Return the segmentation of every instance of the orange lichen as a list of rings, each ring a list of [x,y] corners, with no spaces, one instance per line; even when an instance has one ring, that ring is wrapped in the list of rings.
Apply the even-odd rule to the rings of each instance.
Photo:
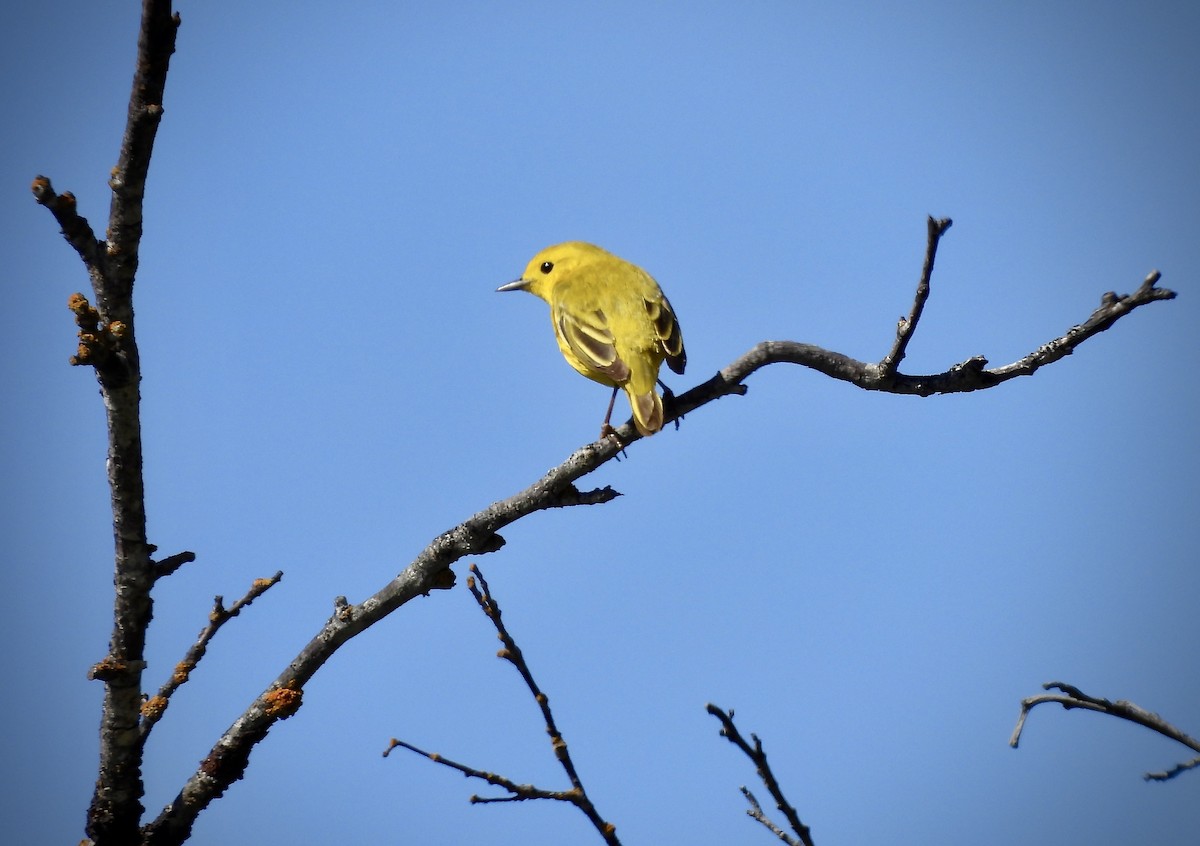
[[[128,667],[126,663],[117,659],[110,655],[106,657],[96,664],[89,670],[88,677],[93,680],[109,680],[126,671]]]
[[[92,307],[86,296],[79,292],[74,292],[68,299],[68,308],[80,319],[86,318],[90,321],[94,318],[95,323],[99,323],[99,314],[97,310]]]
[[[157,720],[161,717],[168,704],[168,700],[164,697],[160,695],[155,695],[143,703],[140,710],[143,717]]]
[[[270,716],[280,719],[286,719],[296,712],[302,704],[302,691],[287,687],[283,687],[270,691],[263,696],[267,704],[266,713]]]

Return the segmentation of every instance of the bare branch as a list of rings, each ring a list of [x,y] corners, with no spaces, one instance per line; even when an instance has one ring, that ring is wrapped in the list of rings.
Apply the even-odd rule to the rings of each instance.
[[[1194,768],[1200,765],[1200,756],[1176,765],[1169,770],[1157,772],[1149,772],[1144,775],[1144,779],[1148,781],[1164,781],[1169,780],[1184,772]]]
[[[1049,703],[1057,703],[1067,710],[1078,708],[1102,713],[1141,725],[1177,742],[1196,752],[1200,752],[1200,742],[1185,733],[1159,716],[1125,700],[1112,701],[1087,695],[1074,686],[1058,681],[1043,684],[1044,690],[1060,690],[1059,694],[1041,694],[1021,700],[1021,710],[1014,730],[1009,742],[1013,748],[1017,748],[1029,712],[1038,705]],[[1200,757],[1180,764],[1165,772],[1145,773],[1145,780],[1168,780],[1185,771],[1200,765]]]
[[[922,271],[911,310],[908,318],[901,318],[898,323],[896,339],[890,352],[880,363],[880,372],[886,376],[894,376],[898,366],[905,356],[907,345],[917,326],[930,292],[930,284],[934,262],[938,245],[942,236],[953,223],[949,218],[935,220],[931,215],[927,220],[927,242],[926,253]]]
[[[184,565],[195,561],[196,557],[195,553],[190,551],[183,551],[153,562],[156,580],[171,575]]]
[[[503,776],[473,768],[447,759],[435,753],[428,753],[393,737],[383,754],[385,758],[393,748],[399,746],[463,773],[470,777],[479,778],[509,791],[511,795],[506,797],[481,797],[474,795],[469,799],[473,803],[488,803],[534,799],[549,799],[567,802],[575,806],[586,816],[609,846],[620,846],[615,834],[615,826],[602,818],[589,798],[570,756],[568,746],[556,724],[546,695],[538,686],[520,648],[503,623],[501,610],[479,568],[472,564],[470,569],[473,575],[468,580],[468,587],[481,609],[492,622],[504,646],[496,655],[510,662],[516,668],[542,712],[554,754],[570,780],[572,787],[565,791],[550,791],[526,784],[519,784]]]
[[[97,239],[91,226],[85,218],[78,214],[76,197],[70,192],[56,194],[48,177],[39,174],[33,181],[31,189],[36,201],[47,208],[53,215],[60,226],[63,236],[81,257],[95,285],[98,278],[103,285],[104,266],[104,244]]]
[[[777,781],[767,762],[766,754],[758,737],[752,733],[753,746],[747,742],[733,722],[734,713],[731,709],[727,712],[710,702],[706,707],[707,712],[718,718],[722,724],[720,734],[740,749],[754,764],[758,775],[776,803],[776,807],[785,817],[798,839],[789,836],[766,817],[753,795],[743,786],[741,790],[751,804],[751,809],[747,813],[792,846],[813,846],[809,828],[802,823],[794,807],[787,802]]]
[[[145,701],[141,707],[142,719],[140,728],[141,740],[143,744],[155,724],[161,719],[175,691],[189,680],[191,673],[206,653],[208,644],[224,624],[240,614],[241,610],[280,581],[283,576],[283,571],[277,571],[273,577],[255,579],[247,593],[226,610],[223,604],[223,597],[216,595],[208,623],[200,633],[196,641],[188,650],[184,657],[176,666],[169,680],[163,684],[158,693]],[[174,558],[188,556],[195,557],[190,553],[182,553]]]
[[[136,842],[143,809],[140,736],[141,678],[146,629],[151,617],[150,590],[156,578],[146,531],[139,407],[140,366],[134,334],[132,292],[142,229],[142,206],[151,152],[161,114],[166,77],[180,19],[172,14],[170,0],[144,0],[136,67],[118,165],[112,172],[108,241],[100,241],[87,220],[78,214],[76,198],[69,192],[57,195],[47,177],[38,176],[31,185],[35,199],[52,212],[66,239],[84,261],[95,296],[95,308],[80,294],[70,302],[80,328],[80,347],[73,363],[94,365],[107,416],[108,440],[107,466],[113,512],[115,588],[114,623],[108,656],[93,669],[93,677],[105,681],[105,695],[101,723],[99,773],[87,819],[87,833],[96,846]]]
[[[509,633],[503,623],[500,607],[490,592],[486,580],[477,565],[472,564],[470,568],[474,578],[468,579],[468,587],[480,607],[493,623],[504,646],[497,656],[508,661],[516,668],[542,712],[547,732],[556,756],[571,782],[572,786],[580,795],[579,806],[599,830],[608,825],[598,815],[588,798],[569,753],[567,744],[556,724],[546,694],[540,690],[522,653],[514,638]]]
[[[254,745],[263,739],[276,721],[291,714],[271,707],[277,690],[302,691],[304,685],[342,645],[411,600],[454,585],[454,575],[448,568],[463,557],[497,551],[505,544],[497,530],[529,514],[551,508],[607,502],[619,495],[610,488],[580,493],[573,482],[612,458],[621,447],[610,438],[583,446],[562,463],[525,490],[493,504],[433,540],[405,569],[376,593],[359,604],[349,604],[340,596],[332,616],[272,683],[225,732],[176,797],[145,829],[146,843],[180,843],[186,838],[198,814],[243,775]]]
[[[757,799],[751,791],[743,785],[739,788],[751,806],[746,813],[765,827],[781,840],[791,846],[799,846],[799,841],[773,823],[765,813]]]
[[[1084,341],[1109,328],[1119,319],[1137,308],[1153,302],[1175,298],[1175,292],[1155,287],[1161,275],[1156,271],[1148,275],[1138,289],[1131,295],[1105,294],[1099,307],[1081,324],[1072,327],[1063,335],[1048,342],[1021,359],[1008,365],[989,369],[987,359],[981,356],[966,359],[943,373],[928,375],[909,375],[887,371],[884,364],[870,364],[814,345],[790,341],[765,341],[758,344],[706,382],[677,397],[674,409],[677,415],[682,415],[723,396],[745,393],[744,380],[757,370],[774,363],[799,364],[866,390],[920,396],[968,392],[994,387],[1015,377],[1030,375],[1042,367],[1070,355]],[[622,438],[634,435],[629,424],[618,431]]]
[[[473,794],[468,801],[477,804],[536,799],[547,799],[574,802],[574,788],[570,791],[548,791],[526,784],[518,784],[499,774],[480,770],[454,761],[439,754],[425,751],[406,742],[392,738],[383,753],[383,757],[388,757],[391,751],[398,747],[406,749],[437,763],[455,770],[469,777],[480,779],[509,791],[513,795],[505,797],[481,797]]]

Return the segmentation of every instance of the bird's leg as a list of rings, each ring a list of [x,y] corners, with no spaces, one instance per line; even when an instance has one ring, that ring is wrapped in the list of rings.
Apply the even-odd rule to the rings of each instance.
[[[673,417],[676,431],[680,426],[680,421],[685,416],[681,414],[676,415],[674,407],[675,401],[675,395],[667,385],[660,379],[656,382],[661,388],[663,392],[662,398],[664,407],[664,416],[669,418]]]
[[[621,448],[625,447],[617,436],[616,431],[610,424],[611,415],[614,409],[615,401],[619,388],[618,386],[614,386],[605,417],[602,423],[600,438],[602,439],[612,437]]]

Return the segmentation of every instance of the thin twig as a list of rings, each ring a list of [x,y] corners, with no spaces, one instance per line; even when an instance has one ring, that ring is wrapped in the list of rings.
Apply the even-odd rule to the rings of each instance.
[[[887,378],[895,375],[898,366],[905,356],[908,343],[915,331],[930,293],[930,284],[938,245],[942,236],[952,226],[952,220],[948,218],[938,219],[928,216],[927,221],[927,247],[921,275],[909,316],[899,320],[896,337],[891,350],[879,364],[880,373]]]
[[[437,753],[428,752],[404,741],[392,738],[383,753],[384,758],[395,748],[400,747],[409,750],[434,762],[456,770],[466,776],[479,779],[509,791],[513,795],[505,797],[481,797],[473,794],[468,800],[474,804],[478,804],[537,799],[548,799],[573,802],[574,787],[571,791],[549,791],[527,784],[519,784],[499,774],[481,770],[456,762]]]
[[[155,580],[171,575],[178,570],[185,564],[194,562],[196,559],[196,553],[189,551],[183,551],[159,560],[153,561]]]
[[[1200,766],[1200,756],[1199,756],[1188,761],[1177,764],[1167,771],[1149,772],[1144,775],[1144,779],[1148,781],[1165,781],[1173,778],[1181,773]]]
[[[492,622],[504,647],[496,655],[511,663],[517,670],[541,710],[554,754],[573,786],[567,791],[551,791],[527,784],[519,784],[510,779],[492,772],[480,770],[422,750],[410,744],[393,738],[384,752],[385,758],[393,748],[402,747],[462,773],[508,790],[511,795],[504,797],[489,797],[471,796],[470,801],[477,804],[538,799],[565,801],[575,806],[585,815],[609,846],[619,846],[614,825],[603,819],[588,796],[569,753],[569,748],[553,717],[547,696],[538,686],[520,648],[503,623],[501,610],[480,569],[473,563],[470,568],[472,575],[466,584],[482,611]]]
[[[797,846],[798,841],[780,828],[767,817],[756,797],[744,784],[740,789],[750,806],[746,814],[757,821],[790,846]]]
[[[480,607],[492,622],[504,646],[498,653],[498,657],[509,661],[521,676],[542,713],[554,752],[574,788],[586,799],[586,794],[573,762],[566,742],[556,724],[546,694],[540,690],[519,647],[504,625],[500,607],[490,592],[485,578],[477,565],[473,564],[469,567],[473,577],[468,579],[467,585]],[[596,815],[593,823],[608,825]]]
[[[272,577],[255,579],[247,593],[226,609],[223,604],[223,597],[217,595],[206,626],[200,632],[196,641],[188,650],[184,657],[175,667],[170,679],[163,684],[157,694],[147,699],[142,706],[141,739],[143,743],[155,724],[160,720],[169,704],[171,697],[179,687],[188,681],[192,672],[206,653],[208,644],[225,623],[239,615],[240,611],[280,581],[283,576],[283,571],[277,571]]]
[[[793,838],[768,819],[748,789],[743,786],[742,791],[752,806],[746,813],[793,846],[813,846],[810,829],[801,822],[795,809],[785,798],[778,782],[770,768],[760,738],[751,733],[752,745],[742,736],[733,721],[734,714],[732,710],[726,711],[709,702],[706,708],[707,712],[718,718],[722,724],[720,734],[740,749],[752,762],[760,779],[775,801],[778,809],[785,817],[798,839]]]
[[[1125,700],[1112,701],[1088,695],[1072,685],[1056,681],[1043,684],[1044,690],[1060,690],[1059,694],[1041,694],[1023,699],[1017,722],[1009,742],[1011,747],[1017,748],[1029,712],[1038,705],[1049,703],[1057,703],[1067,710],[1078,708],[1102,713],[1141,725],[1177,742],[1196,752],[1200,752],[1200,742],[1157,715]],[[1144,779],[1162,781],[1171,779],[1183,772],[1200,765],[1200,757],[1180,764],[1165,772],[1151,772],[1144,774]]]

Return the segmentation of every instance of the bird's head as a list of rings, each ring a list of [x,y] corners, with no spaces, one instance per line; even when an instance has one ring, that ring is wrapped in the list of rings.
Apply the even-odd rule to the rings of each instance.
[[[569,277],[580,268],[611,255],[601,248],[585,242],[573,241],[559,244],[543,249],[530,260],[520,278],[499,287],[497,291],[525,290],[549,302],[550,293],[556,284]]]

